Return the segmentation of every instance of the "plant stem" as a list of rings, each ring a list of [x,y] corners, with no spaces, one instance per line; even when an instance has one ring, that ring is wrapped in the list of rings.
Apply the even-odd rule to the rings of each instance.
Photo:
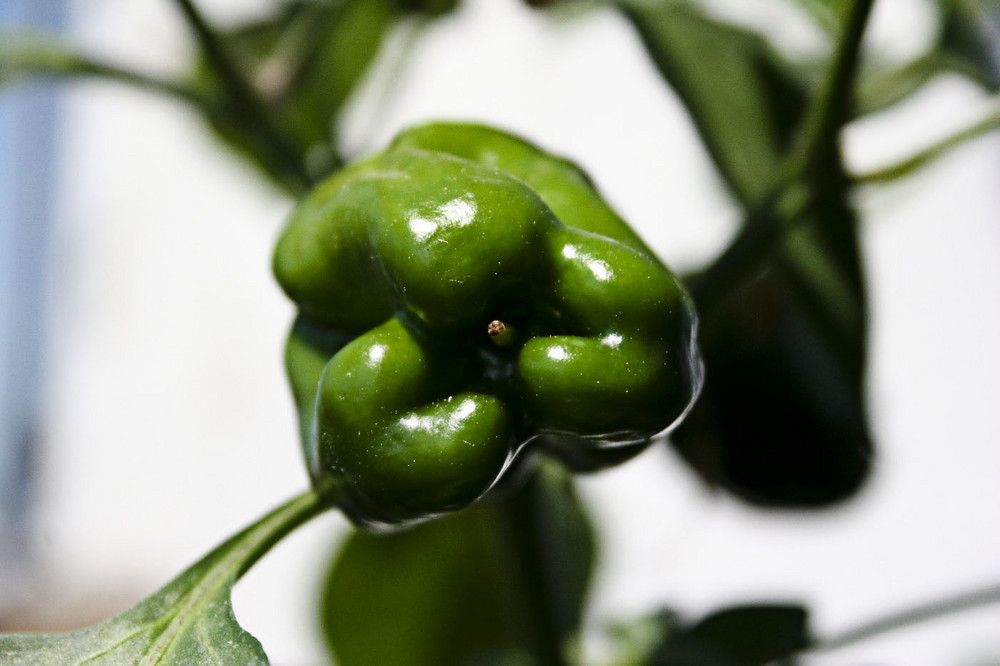
[[[935,48],[900,66],[868,77],[860,82],[855,92],[857,100],[856,116],[883,110],[893,105],[926,83],[935,75],[945,72],[952,72],[968,78],[985,88],[991,88],[993,84],[973,65],[959,57]]]
[[[193,31],[209,63],[223,82],[237,107],[247,115],[246,126],[254,130],[271,159],[286,175],[292,187],[300,192],[305,191],[312,182],[307,170],[304,157],[297,148],[275,124],[262,100],[229,57],[215,32],[191,0],[176,0]]]
[[[851,179],[854,184],[860,185],[875,184],[894,181],[909,175],[923,167],[936,158],[969,140],[1000,128],[1000,107],[984,118],[970,126],[923,149],[911,156],[895,164],[865,173],[854,175]]]
[[[501,547],[506,546],[507,551],[502,559],[509,567],[513,578],[518,582],[515,595],[521,610],[518,624],[539,664],[558,666],[567,663],[562,648],[562,641],[556,621],[547,566],[549,560],[540,536],[535,497],[539,479],[537,473],[533,473],[524,485],[507,498],[489,505]]]
[[[25,74],[56,77],[77,76],[90,76],[127,84],[167,95],[201,107],[207,106],[207,100],[193,88],[182,84],[157,78],[92,58],[50,36],[4,29],[0,28],[0,68],[5,67],[10,69],[0,71],[0,85]]]
[[[690,288],[700,312],[707,315],[738,285],[757,270],[777,249],[788,231],[807,214],[817,195],[814,184],[840,169],[839,138],[840,130],[850,116],[853,83],[857,67],[862,36],[875,0],[854,0],[849,7],[843,30],[822,87],[807,111],[793,148],[780,167],[769,195],[746,214],[740,233],[725,252],[705,270],[691,279]]]
[[[878,619],[847,631],[833,638],[816,641],[803,652],[827,652],[839,649],[897,630],[909,627],[915,624],[934,620],[954,613],[992,604],[1000,603],[1000,585],[941,600],[922,606]]]
[[[170,96],[199,107],[204,107],[208,104],[206,99],[191,88],[178,83],[156,78],[117,66],[90,60],[80,59],[78,65],[77,71],[94,76],[107,79]]]
[[[859,59],[862,38],[875,0],[855,0],[850,3],[842,32],[828,72],[817,96],[808,111],[789,161],[789,171],[796,175],[804,175],[803,171],[818,162],[823,163],[837,154],[840,130],[849,118],[850,109],[853,102],[853,87]]]
[[[309,490],[282,505],[230,539],[230,542],[244,541],[240,548],[242,555],[236,575],[238,581],[255,563],[285,536],[318,515],[326,511],[329,507],[314,490]]]
[[[43,66],[39,66],[36,75],[46,76],[63,76],[82,75],[105,79],[173,97],[187,103],[203,108],[207,107],[208,101],[193,89],[178,83],[157,78],[118,66],[91,59],[81,55],[74,54],[70,63],[59,71],[55,72]]]

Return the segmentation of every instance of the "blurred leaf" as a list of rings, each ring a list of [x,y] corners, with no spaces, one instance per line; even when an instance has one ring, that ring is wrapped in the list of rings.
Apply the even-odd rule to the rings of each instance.
[[[94,663],[113,665],[152,664],[266,664],[267,660],[259,642],[239,626],[233,614],[230,595],[233,583],[265,551],[291,529],[319,511],[316,496],[307,493],[273,512],[217,548],[162,589],[122,614],[94,626],[65,634],[0,634],[0,663],[38,666]]]
[[[621,8],[636,28],[656,66],[686,106],[696,127],[726,182],[745,205],[758,201],[771,187],[784,153],[802,116],[806,92],[789,67],[758,34],[711,19],[691,4],[677,0],[644,1],[634,0],[621,3]]]
[[[634,666],[640,664],[651,663],[653,653],[666,643],[668,637],[681,630],[683,625],[679,614],[669,609],[663,609],[653,615],[616,623],[610,626],[608,632],[612,641],[613,658],[609,663],[619,666]]]
[[[537,632],[548,630],[531,619],[541,615],[555,619],[558,634],[564,642],[577,630],[593,557],[592,535],[567,474],[547,462],[523,488],[501,502],[485,501],[463,512],[395,533],[380,535],[359,532],[351,536],[334,562],[323,596],[324,632],[339,664],[421,665],[499,663],[535,663]],[[540,558],[527,562],[538,569],[526,572],[509,529],[530,530],[541,547]],[[531,606],[539,593],[549,605],[546,609]],[[511,519],[522,519],[512,526]]]
[[[902,65],[869,64],[862,73],[857,90],[857,116],[885,109],[907,97],[938,75],[951,72],[966,76],[993,92],[1000,90],[1000,0],[938,0],[941,18],[939,35],[934,45],[923,55]]]
[[[454,0],[418,2],[403,0],[296,0],[278,4],[273,16],[237,27],[218,36],[239,70],[262,98],[273,122],[294,144],[298,152],[305,157],[307,170],[315,181],[338,166],[336,124],[340,111],[376,57],[386,36],[404,18],[415,13],[434,15],[449,11],[455,4]],[[218,102],[210,120],[220,136],[278,182],[285,180],[282,167],[269,158],[266,150],[261,149],[258,128],[238,100],[204,61],[198,61],[194,73],[198,86]]]
[[[672,444],[708,483],[722,487],[755,504],[782,507],[818,507],[846,499],[858,490],[869,473],[873,448],[866,421],[863,397],[866,323],[865,301],[856,236],[857,217],[845,202],[838,176],[833,176],[813,207],[814,212],[789,235],[781,252],[755,278],[742,284],[712,311],[703,314],[698,338],[706,366],[706,380],[701,398],[685,422],[671,435]]]
[[[883,110],[901,101],[919,89],[937,75],[955,69],[955,62],[937,49],[902,66],[870,64],[862,70],[857,84],[855,114],[858,117]]]
[[[571,644],[579,631],[588,588],[596,557],[596,538],[587,514],[576,493],[572,475],[558,462],[539,456],[534,475],[516,492],[501,502],[487,504],[498,524],[506,518],[506,526],[498,525],[506,531],[508,548],[512,543],[520,552],[513,555],[515,561],[520,560],[519,576],[528,587],[526,605],[531,606],[522,617],[532,618],[532,627],[522,628],[537,634],[542,623],[549,620],[552,624],[544,629],[572,652],[577,646]],[[512,560],[509,555],[506,560],[508,568]]]
[[[335,562],[325,590],[323,602],[324,630],[338,662],[346,666],[354,664],[448,664],[517,647],[506,609],[507,604],[486,512],[479,507],[459,514],[417,526],[404,532],[382,535],[359,532],[351,536]]]
[[[941,49],[956,60],[956,70],[965,65],[966,72],[994,93],[1000,88],[1000,0],[940,0],[942,7],[943,26],[941,36]]]
[[[784,657],[807,646],[810,641],[807,624],[808,613],[803,607],[795,605],[765,605],[761,604],[728,608],[714,613],[691,627],[675,626],[676,617],[670,614],[664,615],[668,622],[664,641],[650,656],[647,663],[669,666],[705,665],[718,666],[758,666]]]
[[[706,480],[755,503],[774,506],[820,506],[847,498],[866,478],[872,448],[863,409],[862,389],[865,346],[865,302],[856,237],[857,219],[845,202],[845,181],[835,144],[823,147],[821,161],[804,174],[816,196],[812,215],[779,245],[778,257],[709,312],[702,307],[699,340],[706,366],[706,381],[699,403],[672,436],[672,443]],[[714,21],[677,2],[628,5],[628,9],[662,72],[687,105],[719,167],[748,209],[773,187],[790,140],[805,110],[805,94],[759,36]],[[755,223],[781,229],[781,220],[768,218]],[[697,305],[704,306],[697,288],[693,289]]]
[[[968,77],[993,92],[1000,90],[1000,0],[938,0],[941,7],[941,27],[937,42],[927,53],[901,66],[869,65],[863,73],[857,89],[858,100],[857,109],[859,115],[882,110],[903,99],[940,74],[954,72]]]
[[[715,42],[713,49],[688,47],[674,37],[664,23],[669,15],[684,11],[682,0],[625,0],[629,4],[645,8],[647,15],[634,14],[633,18],[658,66],[690,110],[709,148],[730,184],[739,181],[729,174],[701,121],[696,117],[701,114],[725,117],[724,109],[713,114],[703,96],[715,94],[721,103],[732,95],[746,107],[747,102],[766,111],[768,104],[784,104],[780,99],[762,103],[741,88],[755,87],[754,78],[776,79],[777,83],[760,86],[766,96],[768,87],[785,87],[791,94],[780,133],[787,143],[787,132],[793,129],[799,118],[796,106],[802,104],[805,94],[826,67],[826,61],[783,61],[767,46],[763,37],[750,31],[716,22],[703,15],[696,22],[706,29],[699,37],[689,32],[689,38]],[[1000,90],[1000,0],[939,0],[942,21],[939,39],[926,53],[904,64],[878,62],[878,58],[869,58],[859,74],[854,115],[860,116],[883,110],[906,98],[936,76],[948,72],[956,72],[975,80],[991,91]],[[796,0],[832,38],[838,34],[847,4],[844,0]],[[723,70],[706,77],[724,84],[725,92],[714,92],[711,81],[694,91],[691,82],[684,80],[683,69],[699,68]],[[765,114],[752,114],[736,121],[764,126]],[[736,65],[727,76],[724,67],[713,66],[714,61]],[[687,26],[685,19],[669,18],[678,26]],[[739,36],[731,44],[725,36],[727,31]],[[731,80],[738,77],[746,82],[734,86]],[[750,142],[754,152],[760,152],[762,147]],[[755,71],[762,73],[758,78],[747,74]],[[729,104],[732,110],[740,109],[739,104]],[[716,51],[725,42],[724,53]],[[697,11],[688,7],[686,11],[694,15]],[[766,130],[760,137],[766,139]]]
[[[818,24],[830,34],[835,34],[839,31],[841,20],[847,0],[797,0],[798,3],[811,14]]]

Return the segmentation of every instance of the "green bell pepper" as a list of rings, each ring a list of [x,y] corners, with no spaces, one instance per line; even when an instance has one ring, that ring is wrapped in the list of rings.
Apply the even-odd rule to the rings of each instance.
[[[273,255],[276,278],[300,311],[287,345],[286,363],[300,417],[301,434],[313,483],[356,522],[369,527],[419,520],[462,508],[481,496],[500,478],[525,444],[551,451],[575,468],[595,469],[635,455],[657,433],[677,422],[694,398],[700,366],[694,348],[692,311],[683,287],[636,234],[601,199],[585,174],[572,164],[511,135],[481,126],[437,123],[406,130],[382,153],[341,170],[316,188],[296,207]]]

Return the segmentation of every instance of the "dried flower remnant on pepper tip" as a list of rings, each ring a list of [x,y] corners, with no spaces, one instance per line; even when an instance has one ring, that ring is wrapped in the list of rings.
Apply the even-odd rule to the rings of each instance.
[[[515,337],[514,328],[499,320],[492,320],[487,327],[487,332],[494,344],[501,347],[507,347],[512,343]]]

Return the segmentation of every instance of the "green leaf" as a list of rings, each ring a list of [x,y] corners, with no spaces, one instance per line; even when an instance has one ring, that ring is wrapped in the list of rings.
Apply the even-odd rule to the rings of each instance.
[[[513,629],[504,612],[505,600],[486,512],[479,507],[403,531],[383,536],[360,532],[352,535],[334,563],[325,591],[323,603],[324,630],[339,664],[346,666],[354,664],[433,664],[454,663],[481,650],[487,653],[505,649],[514,643]]]
[[[698,338],[707,370],[702,396],[685,422],[672,434],[671,443],[708,483],[727,489],[752,504],[781,507],[819,507],[846,499],[860,488],[870,469],[873,447],[867,425],[863,397],[866,328],[865,299],[856,237],[857,217],[846,203],[841,184],[821,192],[810,215],[791,232],[780,252],[754,278],[742,284],[712,310],[703,314]],[[824,182],[838,183],[838,175]]]
[[[759,604],[727,608],[712,614],[691,627],[675,626],[676,617],[670,614],[663,615],[668,625],[663,643],[655,649],[648,659],[648,663],[664,666],[676,666],[700,664],[719,666],[758,666],[787,656],[806,647],[810,641],[807,624],[808,615],[804,607],[796,605]]]
[[[841,18],[844,14],[844,10],[847,0],[797,0],[800,5],[811,15],[818,25],[828,32],[829,34],[834,35],[840,30]]]
[[[691,4],[677,0],[654,2],[632,0],[620,6],[636,28],[656,66],[686,106],[701,137],[726,182],[741,201],[748,205],[758,201],[772,187],[785,150],[802,116],[806,92],[789,67],[758,34],[711,19]]]
[[[84,664],[132,665],[229,663],[236,664],[266,664],[267,660],[259,642],[239,626],[233,614],[230,595],[232,586],[240,575],[273,544],[297,525],[320,511],[315,495],[308,493],[291,501],[224,543],[159,591],[120,615],[88,628],[64,634],[0,634],[0,662],[19,665]]]
[[[992,91],[1000,90],[1000,0],[939,0],[942,7],[943,23],[941,38],[941,50],[954,59],[955,68],[968,74]]]
[[[343,0],[339,2],[299,0],[280,4],[272,16],[222,32],[218,37],[226,52],[263,100],[275,126],[292,141],[298,153],[305,156],[308,171],[315,181],[336,168],[339,162],[336,125],[341,110],[376,57],[386,36],[403,19],[416,13],[432,15],[450,10],[454,3],[444,2],[413,3],[402,0]],[[198,61],[194,68],[194,77],[199,88],[216,101],[214,111],[209,118],[214,129],[232,147],[280,183],[285,177],[281,165],[274,162],[260,146],[259,129],[222,79],[216,76],[207,61]]]
[[[855,116],[858,117],[886,109],[906,98],[939,74],[956,69],[956,62],[939,49],[934,49],[928,53],[901,66],[871,64],[865,67],[860,74],[856,92]]]
[[[505,537],[503,541],[512,552],[506,552],[504,561],[508,568],[508,578],[516,577],[522,581],[522,622],[526,617],[531,625],[521,630],[530,635],[535,646],[553,640],[561,645],[560,654],[575,655],[579,647],[575,640],[580,627],[586,596],[596,557],[596,538],[584,508],[578,499],[572,477],[560,463],[539,456],[534,476],[529,478],[520,489],[502,501],[485,505],[491,512],[495,526]],[[516,568],[511,569],[511,562],[517,562]],[[542,661],[553,662],[554,657]]]
[[[560,644],[570,642],[579,625],[581,608],[593,560],[593,536],[566,473],[551,463],[545,463],[536,477],[502,502],[488,500],[462,512],[399,532],[381,535],[360,532],[352,535],[334,561],[323,596],[324,631],[339,664],[346,666],[357,664],[404,665],[411,666],[466,663],[530,663],[550,630]],[[530,531],[538,548],[533,557],[524,557],[521,536],[511,535],[511,530]]]
[[[623,0],[626,13],[636,26],[657,66],[684,102],[718,166],[743,203],[753,202],[754,178],[762,189],[773,183],[753,168],[773,168],[797,125],[807,93],[827,65],[824,60],[788,62],[777,55],[761,34],[715,21],[681,0]],[[1000,90],[1000,0],[940,0],[942,20],[938,41],[929,51],[904,64],[879,62],[877,58],[869,58],[858,77],[854,118],[882,110],[903,100],[941,73],[954,72],[970,77],[992,91]],[[796,0],[832,38],[839,33],[847,4],[844,0]],[[748,151],[742,157],[736,151]]]
[[[671,609],[662,609],[653,615],[616,622],[610,626],[608,632],[612,643],[613,657],[610,663],[616,666],[634,666],[651,662],[653,653],[666,643],[668,637],[681,630],[683,625],[680,615]]]
[[[941,19],[939,34],[935,45],[923,55],[903,65],[868,65],[862,73],[857,90],[857,113],[861,115],[884,109],[907,97],[936,76],[950,72],[961,74],[977,82],[991,92],[1000,91],[1000,0],[939,0]]]
[[[751,502],[769,506],[817,507],[845,499],[859,488],[869,469],[872,446],[865,418],[862,391],[866,328],[865,297],[856,238],[857,218],[846,202],[846,179],[842,171],[835,131],[825,133],[804,165],[802,186],[811,198],[810,214],[788,235],[785,213],[765,203],[786,163],[786,150],[805,112],[805,93],[758,36],[713,21],[676,1],[628,7],[660,69],[686,103],[720,169],[748,209],[756,211],[744,236],[777,237],[776,248],[758,247],[753,256],[772,252],[734,291],[723,298],[700,287],[697,275],[690,284],[701,318],[699,341],[706,367],[706,381],[699,402],[671,438],[672,444],[706,481],[726,489]]]

